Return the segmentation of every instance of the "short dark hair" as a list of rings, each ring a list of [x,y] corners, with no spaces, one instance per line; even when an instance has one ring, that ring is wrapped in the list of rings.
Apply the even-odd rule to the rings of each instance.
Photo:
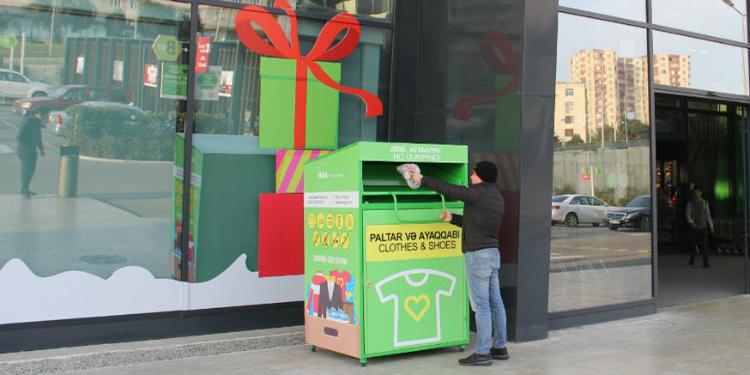
[[[698,191],[704,192],[702,191],[704,191],[702,187],[698,185],[694,186],[692,190],[693,192]]]

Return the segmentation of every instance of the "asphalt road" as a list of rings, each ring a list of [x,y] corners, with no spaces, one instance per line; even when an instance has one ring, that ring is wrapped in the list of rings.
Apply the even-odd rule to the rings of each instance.
[[[173,162],[151,162],[91,159],[81,158],[79,166],[78,187],[79,196],[98,199],[138,215],[148,217],[169,217],[171,210],[171,200],[173,185]],[[16,134],[22,120],[19,116],[12,113],[9,106],[3,104],[0,108],[0,176],[0,194],[18,194],[20,189],[20,164],[16,154]],[[43,140],[47,156],[38,158],[37,169],[30,189],[40,195],[56,195],[58,186],[59,148],[66,143],[64,138],[53,134],[47,130],[43,130]]]
[[[553,271],[559,271],[582,267],[591,268],[650,264],[651,260],[651,234],[647,232],[642,232],[626,229],[613,231],[604,226],[596,227],[582,225],[577,227],[571,228],[561,225],[552,226],[551,237],[551,266]]]

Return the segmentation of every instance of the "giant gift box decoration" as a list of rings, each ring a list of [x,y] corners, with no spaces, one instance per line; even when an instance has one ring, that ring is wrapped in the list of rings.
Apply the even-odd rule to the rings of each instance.
[[[277,150],[276,155],[276,193],[303,193],[304,183],[304,177],[303,172],[305,163],[318,157],[326,154],[330,152],[325,150]]]
[[[235,19],[236,32],[242,43],[249,49],[263,56],[261,61],[260,126],[260,148],[289,148],[334,149],[338,146],[338,91],[357,96],[365,103],[367,117],[382,115],[383,107],[377,96],[364,90],[341,85],[337,81],[340,77],[340,65],[330,62],[343,60],[356,49],[360,36],[360,25],[354,16],[344,13],[336,15],[323,26],[311,50],[303,56],[300,46],[296,13],[285,0],[276,0],[274,6],[285,11],[289,21],[289,39],[273,13],[259,6],[248,6],[240,10]],[[293,111],[284,110],[287,103],[293,104]],[[262,30],[267,39],[263,38],[255,26]],[[337,41],[338,36],[343,32],[343,36]]]

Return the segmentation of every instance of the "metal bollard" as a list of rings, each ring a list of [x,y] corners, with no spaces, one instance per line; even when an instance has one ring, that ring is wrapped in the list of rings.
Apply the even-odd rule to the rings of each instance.
[[[78,170],[79,158],[79,153],[78,146],[72,145],[74,146],[62,146],[60,149],[59,174],[58,185],[58,197],[77,197],[77,191]]]

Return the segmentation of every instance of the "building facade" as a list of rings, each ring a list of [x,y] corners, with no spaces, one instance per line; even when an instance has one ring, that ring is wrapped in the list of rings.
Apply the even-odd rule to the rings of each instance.
[[[305,284],[298,247],[290,243],[294,231],[272,231],[291,222],[300,193],[294,163],[360,141],[405,142],[468,145],[470,163],[485,159],[497,163],[506,212],[501,229],[502,292],[508,312],[510,337],[518,341],[544,339],[550,329],[656,312],[657,219],[640,223],[642,232],[608,231],[602,224],[608,207],[623,206],[640,197],[652,198],[651,208],[656,212],[656,164],[655,93],[660,90],[691,95],[712,95],[748,103],[746,1],[721,2],[710,8],[717,22],[685,24],[674,8],[700,14],[702,1],[462,0],[236,0],[11,0],[0,5],[0,76],[11,84],[1,84],[0,171],[6,177],[0,183],[0,290],[0,352],[302,324]],[[22,162],[15,136],[25,122],[19,114],[41,108],[50,111],[41,134],[46,156],[39,155],[29,192],[21,184]],[[580,195],[597,220],[576,216],[574,227],[550,226],[550,196]],[[335,141],[316,143],[319,134],[332,135]],[[305,81],[309,96],[298,92],[298,83]],[[723,61],[723,74],[715,74],[715,61]]]

